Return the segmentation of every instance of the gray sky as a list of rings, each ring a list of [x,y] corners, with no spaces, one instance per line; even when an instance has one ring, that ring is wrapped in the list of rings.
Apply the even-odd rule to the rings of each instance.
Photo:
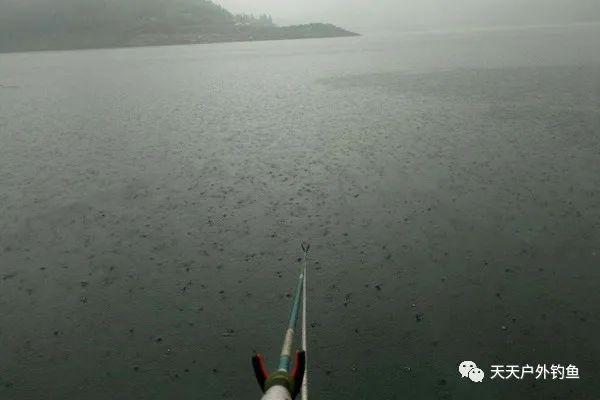
[[[388,30],[433,29],[447,27],[534,24],[548,24],[581,21],[600,20],[600,0],[214,0],[233,12],[271,13],[276,23],[283,24],[315,21],[331,22],[351,29]]]

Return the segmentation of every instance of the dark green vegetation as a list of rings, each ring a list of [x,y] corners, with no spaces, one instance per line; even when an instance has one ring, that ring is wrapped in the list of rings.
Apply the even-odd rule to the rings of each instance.
[[[73,0],[0,0],[0,52],[39,50],[111,47],[259,40],[351,36],[356,34],[329,24],[313,24],[279,27],[272,23],[271,18],[265,15],[258,18],[246,15],[236,16],[215,3],[205,0],[91,0],[87,1]]]

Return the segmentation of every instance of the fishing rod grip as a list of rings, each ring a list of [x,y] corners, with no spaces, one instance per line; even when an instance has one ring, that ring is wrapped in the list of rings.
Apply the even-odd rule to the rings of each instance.
[[[292,398],[290,394],[284,387],[280,386],[273,386],[265,393],[261,399],[262,400],[292,400]]]
[[[265,394],[262,399],[265,400],[276,400],[295,399],[300,391],[306,366],[306,353],[303,351],[296,351],[294,366],[291,373],[285,371],[279,370],[271,374],[267,370],[264,356],[261,354],[257,354],[252,357],[252,363],[257,381],[261,389]],[[282,390],[287,393],[289,397],[281,397]],[[280,397],[273,397],[276,392]]]

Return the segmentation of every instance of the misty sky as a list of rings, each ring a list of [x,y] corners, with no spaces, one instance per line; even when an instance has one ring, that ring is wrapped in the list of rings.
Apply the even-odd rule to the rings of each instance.
[[[276,23],[283,24],[317,21],[330,22],[353,29],[384,30],[434,29],[443,27],[537,24],[600,20],[600,0],[214,0],[233,12],[271,13]]]

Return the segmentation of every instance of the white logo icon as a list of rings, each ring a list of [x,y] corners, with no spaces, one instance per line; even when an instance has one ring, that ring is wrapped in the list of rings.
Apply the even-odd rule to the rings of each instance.
[[[459,366],[458,370],[461,375],[461,378],[468,377],[471,381],[476,382],[483,382],[484,374],[483,370],[479,369],[475,363],[471,361],[463,361]]]
[[[468,376],[473,382],[482,382],[484,377],[484,371],[478,368],[474,368],[470,370]]]

